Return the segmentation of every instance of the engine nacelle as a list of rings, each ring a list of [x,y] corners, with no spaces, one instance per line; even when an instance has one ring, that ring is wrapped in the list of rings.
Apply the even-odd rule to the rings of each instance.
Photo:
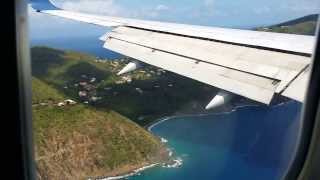
[[[135,61],[133,62],[131,62],[124,67],[121,71],[117,73],[117,75],[121,75],[135,70],[141,67],[140,63]]]
[[[231,94],[225,91],[219,91],[218,93],[210,102],[205,108],[207,110],[215,108],[223,105],[231,100],[233,96],[233,94]]]

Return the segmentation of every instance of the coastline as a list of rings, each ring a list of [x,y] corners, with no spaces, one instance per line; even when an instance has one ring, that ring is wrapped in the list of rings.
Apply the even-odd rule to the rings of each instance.
[[[216,115],[229,114],[238,110],[239,109],[249,107],[259,107],[264,105],[252,104],[241,104],[243,105],[238,105],[234,107],[230,110],[229,111],[213,112],[206,113],[190,114],[182,114],[170,116],[166,116],[158,119],[146,125],[145,127],[148,131],[152,133],[152,129],[156,126],[164,122],[174,118],[192,117],[196,117],[207,116]],[[271,106],[273,108],[280,106],[284,104],[294,102],[290,100],[291,101],[287,101],[276,104]]]
[[[183,114],[179,115],[167,116],[160,118],[146,125],[145,128],[150,132],[152,132],[152,129],[156,126],[164,122],[174,118],[192,117],[197,117],[206,116],[215,115],[228,114],[238,110],[239,108],[252,107],[258,107],[261,105],[254,105],[250,104],[252,105],[244,105],[236,106],[230,110],[229,111],[215,112],[207,113],[189,114]]]
[[[160,166],[160,167],[167,168],[173,168],[180,167],[182,164],[182,159],[178,157],[170,160],[174,163],[173,164],[159,163],[161,162],[148,164],[136,169],[132,170],[131,171],[127,173],[123,173],[122,175],[114,176],[103,177],[87,178],[90,180],[115,180],[122,179],[137,175],[142,172],[148,169]],[[191,117],[196,117],[205,116],[216,115],[229,114],[238,110],[239,109],[249,107],[258,107],[262,105],[247,104],[243,104],[245,105],[240,105],[236,106],[230,110],[228,111],[217,112],[209,113],[189,114],[181,115],[166,116],[158,119],[147,125],[145,127],[148,131],[152,133],[152,129],[158,125],[163,123],[174,118]],[[293,101],[285,101],[287,102],[282,102],[278,104],[271,106],[273,108],[280,106],[284,104],[292,102]],[[169,152],[169,157],[172,157],[173,152],[168,147],[167,149]],[[167,140],[162,137],[158,136],[163,142],[161,143],[167,143]]]
[[[136,169],[132,170],[131,171],[127,173],[123,173],[123,175],[113,176],[94,177],[89,177],[88,180],[117,180],[129,177],[136,175],[145,170],[158,166],[161,163],[151,163],[153,164],[149,164]]]

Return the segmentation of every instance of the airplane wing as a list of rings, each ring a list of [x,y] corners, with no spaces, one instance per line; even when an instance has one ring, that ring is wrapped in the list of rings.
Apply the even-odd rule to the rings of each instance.
[[[49,0],[31,0],[31,5],[37,12],[61,17],[106,27],[113,27],[112,31],[107,33],[100,38],[105,42],[104,47],[114,51],[128,56],[148,64],[153,65],[225,90],[220,96],[214,98],[226,98],[225,94],[233,93],[265,104],[269,104],[276,93],[296,100],[302,102],[304,98],[312,52],[315,40],[314,36],[309,36],[244,30],[220,28],[140,20],[87,14],[60,9],[52,4]],[[118,74],[132,70],[139,66],[137,62],[132,62]],[[214,99],[209,103],[215,103]]]

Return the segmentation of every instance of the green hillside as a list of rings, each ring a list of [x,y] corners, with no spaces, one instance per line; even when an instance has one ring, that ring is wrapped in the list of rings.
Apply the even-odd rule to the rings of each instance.
[[[33,116],[34,136],[38,177],[40,179],[84,179],[90,176],[105,176],[122,174],[151,163],[163,161],[167,158],[165,147],[160,143],[158,139],[145,130],[123,116],[109,109],[103,110],[79,103],[72,105],[67,105],[60,107],[56,104],[69,97],[39,78],[33,78],[32,86],[33,94]],[[45,73],[40,75],[45,77]],[[57,78],[57,82],[61,81]]]
[[[299,18],[289,21],[274,25],[267,27],[256,28],[260,31],[273,32],[285,33],[294,34],[313,35],[315,34],[317,24],[318,16],[317,14],[312,14],[314,15],[310,15]]]
[[[65,96],[52,87],[51,87],[40,80],[36,78],[33,78],[32,81],[32,92],[33,92],[32,96],[32,100],[33,104],[38,104],[44,102],[50,102],[54,103],[54,101],[63,101],[65,98]]]
[[[130,61],[129,57],[118,60],[99,60],[92,56],[74,52],[57,50],[45,47],[34,47],[31,51],[32,58],[33,88],[33,113],[36,148],[36,155],[39,175],[44,179],[48,177],[55,177],[52,179],[82,179],[87,176],[102,176],[119,174],[152,162],[168,161],[166,149],[159,141],[142,127],[161,117],[172,115],[181,112],[203,111],[208,100],[214,96],[217,91],[216,88],[195,81],[154,67],[148,66],[124,76],[119,76],[115,74]],[[77,101],[76,105],[57,106],[66,99]]]
[[[114,110],[143,126],[161,117],[177,113],[181,108],[194,110],[198,112],[205,109],[203,108],[218,90],[214,87],[168,72],[162,70],[154,67],[148,66],[124,76],[118,76],[115,74],[131,60],[127,58],[119,60],[97,61],[95,57],[83,54],[72,52],[65,52],[43,47],[37,47],[32,49],[32,55],[33,59],[32,63],[34,76],[49,84],[64,94],[82,103],[87,103],[91,106],[102,109],[106,108]],[[79,92],[87,92],[87,97],[79,97]],[[95,102],[92,98],[99,98]],[[93,77],[95,82],[90,82]],[[82,87],[81,84],[87,83]],[[130,82],[126,82],[129,78]]]

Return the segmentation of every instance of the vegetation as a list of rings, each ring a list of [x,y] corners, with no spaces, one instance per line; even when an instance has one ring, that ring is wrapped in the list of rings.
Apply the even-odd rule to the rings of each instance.
[[[213,97],[217,90],[216,88],[181,76],[152,67],[146,65],[142,70],[139,70],[124,76],[118,76],[115,74],[129,62],[128,58],[118,60],[96,61],[95,57],[73,52],[64,52],[43,47],[36,47],[32,49],[33,63],[33,69],[37,69],[41,68],[41,71],[34,70],[34,76],[35,76],[54,87],[64,94],[80,102],[89,101],[91,106],[102,109],[106,108],[114,110],[143,126],[153,121],[158,118],[178,112],[181,108],[190,109],[195,109],[195,111],[203,110],[209,99]],[[78,92],[84,89],[79,86],[79,82],[86,82],[93,86],[94,90],[90,91],[96,97],[100,97],[100,101],[92,102],[87,98],[79,98]],[[124,77],[131,79],[131,82],[123,82]],[[51,59],[50,63],[46,61],[42,62],[45,59]],[[90,82],[91,78],[95,78],[95,82]],[[59,53],[59,57],[55,54],[53,52]]]
[[[313,35],[315,35],[316,28],[318,19],[318,14],[312,14],[314,15],[310,15],[306,16],[293,20],[275,25],[268,27],[264,27],[258,28],[256,29],[260,31],[273,32],[285,33],[294,34]]]
[[[159,139],[128,119],[114,111],[106,108],[102,109],[80,103],[73,105],[66,105],[60,107],[56,104],[71,96],[69,91],[62,91],[57,87],[65,82],[61,72],[73,72],[72,67],[78,67],[86,69],[88,65],[90,71],[91,65],[73,62],[74,58],[67,61],[60,56],[55,56],[54,50],[45,48],[34,48],[33,51],[41,52],[42,58],[37,57],[33,53],[33,67],[40,65],[42,69],[34,68],[33,89],[33,115],[34,135],[38,175],[39,179],[82,179],[92,176],[105,176],[122,174],[151,163],[163,161],[168,157],[164,145],[160,143]],[[74,73],[67,73],[66,79],[73,80]],[[54,56],[52,64],[49,63],[52,55]],[[40,60],[45,58],[46,62],[35,62]]]
[[[33,47],[32,52],[33,86],[33,105],[34,135],[36,146],[36,156],[39,179],[77,179],[92,176],[104,176],[120,174],[150,163],[168,160],[166,149],[158,139],[141,127],[161,117],[174,114],[182,107],[186,106],[194,108],[196,101],[199,109],[203,109],[203,107],[216,91],[216,89],[198,82],[147,65],[141,70],[120,77],[115,74],[128,63],[130,59],[126,58],[119,60],[98,60],[94,57],[84,54],[68,51],[64,51],[43,47]],[[77,104],[73,105],[57,106],[66,99],[76,100]],[[84,97],[79,96],[80,91],[86,91],[88,95]],[[130,78],[129,82],[124,81],[123,77]],[[92,100],[93,97],[102,98],[98,100]]]
[[[65,99],[64,95],[58,92],[59,91],[55,89],[46,84],[37,78],[33,78],[32,81],[32,92],[33,92],[32,96],[32,100],[33,104],[38,104],[44,102],[48,102],[61,101]]]

